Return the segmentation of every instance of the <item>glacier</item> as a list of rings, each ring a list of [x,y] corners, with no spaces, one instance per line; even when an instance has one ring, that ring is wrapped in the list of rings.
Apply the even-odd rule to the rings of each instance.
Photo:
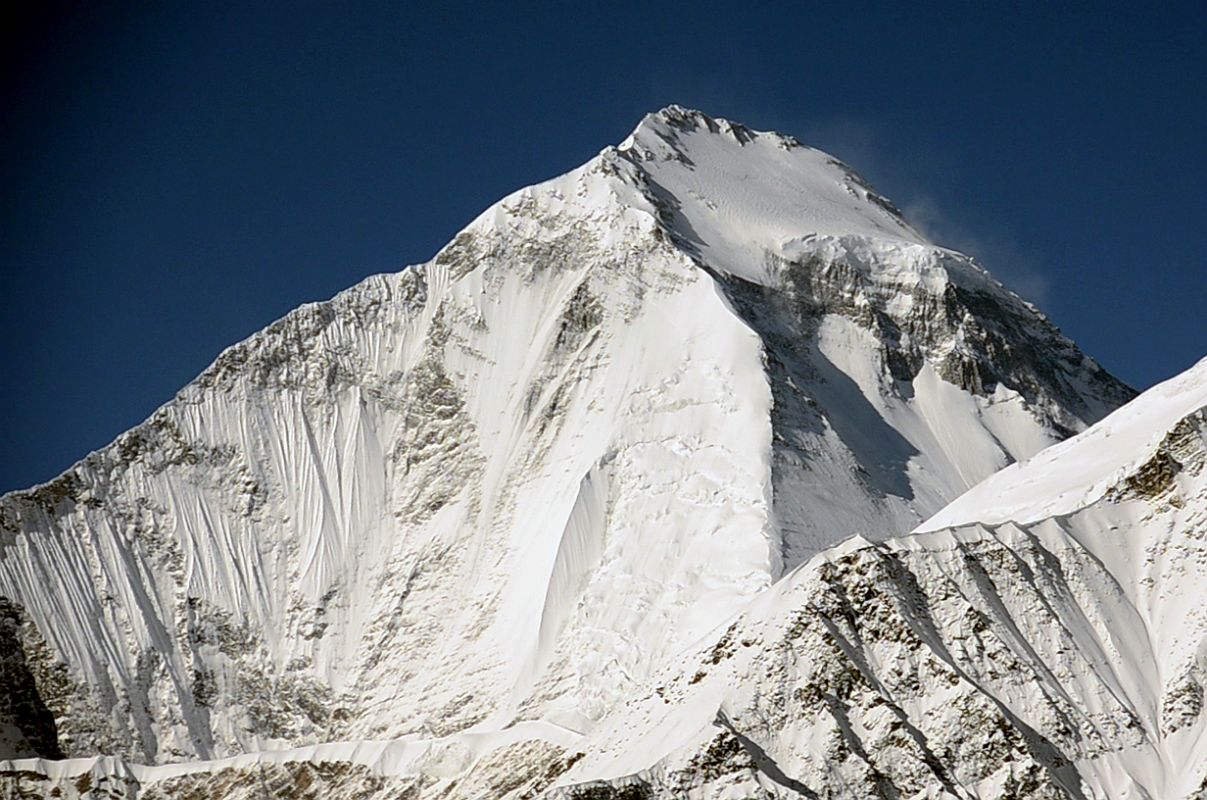
[[[0,608],[5,697],[0,704],[0,770],[69,798],[103,784],[129,796],[256,795],[258,781],[317,796],[515,797],[818,796],[954,796],[994,796],[1011,781],[1038,796],[1166,797],[1177,748],[1165,742],[1154,704],[1164,690],[1138,627],[1112,627],[1113,615],[1177,614],[1135,593],[1126,556],[1091,545],[1100,508],[1108,504],[1127,548],[1159,547],[1124,488],[1142,438],[1168,431],[1163,417],[1090,428],[1135,395],[968,257],[929,242],[847,165],[796,140],[674,106],[646,117],[628,138],[567,175],[515,192],[478,216],[428,263],[368,279],[325,303],[306,305],[226,352],[148,420],[47,484],[0,498]],[[1109,438],[1122,461],[1087,484],[1070,464],[1086,439]],[[981,726],[998,725],[1001,740],[974,752],[934,749],[929,725],[978,740]],[[777,701],[798,691],[814,701],[788,711]],[[1040,568],[1054,563],[1078,577],[1076,587]],[[1007,658],[1014,684],[985,664]],[[1167,668],[1185,668],[1188,637]],[[974,629],[976,646],[951,640]]]

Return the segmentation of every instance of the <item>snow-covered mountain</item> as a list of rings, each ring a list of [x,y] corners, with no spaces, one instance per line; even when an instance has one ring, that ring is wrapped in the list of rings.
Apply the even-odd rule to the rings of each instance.
[[[799,677],[769,673],[741,683],[684,673],[666,713],[701,714],[700,691],[726,700],[703,719],[644,729],[645,693],[736,614],[769,646],[774,627],[830,582],[810,577],[848,556],[891,565],[951,533],[895,540],[983,478],[1084,428],[1133,396],[1037,313],[962,255],[930,244],[846,165],[795,140],[673,107],[645,118],[629,138],[564,176],[514,193],[483,213],[428,263],[367,280],[326,303],[305,306],[228,351],[150,419],[48,484],[0,498],[0,758],[114,756],[97,762],[13,762],[21,769],[171,794],[174,781],[257,780],[357,795],[404,780],[426,796],[498,796],[535,786],[645,776],[628,788],[599,783],[597,791],[674,793],[690,758],[714,759],[714,719],[734,730],[724,752],[806,752],[818,722],[796,721],[799,737],[771,718],[758,735],[747,723],[766,693]],[[786,654],[730,640],[716,652],[761,653],[750,665],[787,665]],[[841,794],[856,769],[837,768],[822,793]],[[850,759],[871,763],[848,718]],[[699,796],[730,796],[702,776]],[[928,648],[947,634],[913,634]],[[913,704],[900,717],[911,742]],[[825,608],[805,620],[824,627]]]

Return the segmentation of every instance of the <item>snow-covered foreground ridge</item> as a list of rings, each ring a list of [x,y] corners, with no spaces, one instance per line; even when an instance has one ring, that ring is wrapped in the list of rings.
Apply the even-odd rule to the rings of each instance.
[[[1133,394],[965,257],[930,244],[846,166],[793,140],[673,107],[646,118],[626,141],[564,176],[513,194],[486,211],[427,264],[369,279],[326,303],[305,306],[228,351],[149,420],[47,484],[0,498],[0,756],[107,757],[89,773],[154,793],[189,774],[251,759],[283,786],[317,785],[358,796],[389,777],[430,796],[504,796],[495,779],[511,775],[517,791],[662,769],[713,729],[717,706],[642,743],[640,757],[618,753],[629,734],[607,737],[634,702],[752,599],[787,598],[829,557],[816,554],[858,533],[881,542],[906,532],[978,481],[1098,420]],[[667,704],[697,714],[699,691],[719,692],[724,681],[683,674],[694,700]],[[20,762],[19,769],[79,777],[79,762]],[[234,793],[247,769],[224,772]],[[842,794],[845,776],[815,790]],[[643,791],[680,791],[642,778]],[[852,551],[894,552],[897,542]]]

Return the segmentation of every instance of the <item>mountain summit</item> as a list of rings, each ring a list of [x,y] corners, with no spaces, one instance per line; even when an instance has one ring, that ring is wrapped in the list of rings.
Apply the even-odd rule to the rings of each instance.
[[[366,280],[328,302],[306,305],[227,351],[148,420],[47,484],[0,498],[0,594],[4,601],[0,758],[111,756],[103,761],[14,762],[56,780],[88,771],[133,795],[225,775],[200,793],[254,792],[268,764],[284,786],[317,785],[356,796],[408,786],[418,797],[502,796],[535,791],[571,767],[608,718],[755,598],[775,597],[785,574],[857,534],[871,544],[904,534],[982,479],[1089,426],[1133,396],[1027,304],[961,254],[931,244],[848,166],[793,139],[673,106],[646,117],[625,141],[563,176],[513,193],[484,212],[427,263]],[[512,788],[464,789],[467,773],[513,776]],[[345,771],[330,780],[314,765],[330,761]]]

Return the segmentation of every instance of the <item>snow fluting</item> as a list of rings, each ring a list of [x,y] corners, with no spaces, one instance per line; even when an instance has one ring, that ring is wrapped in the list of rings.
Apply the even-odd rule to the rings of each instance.
[[[427,263],[368,279],[325,303],[306,305],[226,352],[148,420],[47,484],[0,498],[0,750],[10,777],[70,796],[86,783],[134,796],[255,793],[258,780],[301,796],[522,797],[869,796],[866,781],[903,796],[989,796],[1009,779],[1053,796],[1161,797],[1180,752],[1163,735],[1156,704],[1195,644],[1177,638],[1178,656],[1159,668],[1140,658],[1141,631],[1188,624],[1175,601],[1154,606],[1126,583],[1137,563],[1087,544],[1108,507],[1126,554],[1144,553],[1149,529],[1120,476],[1145,448],[1112,433],[1121,462],[1085,486],[1052,455],[1048,474],[944,510],[918,535],[902,537],[980,481],[1019,461],[970,495],[1042,461],[1134,395],[966,256],[930,243],[848,166],[795,140],[673,106],[646,117],[626,140],[562,177],[516,192],[485,211]],[[929,723],[953,731],[961,712],[1003,732],[980,753],[929,744]],[[987,616],[987,631],[955,648],[952,638],[973,612]],[[1127,429],[1140,439],[1169,432],[1144,415]],[[1148,592],[1194,592],[1158,570]],[[880,670],[887,664],[919,685],[909,697]],[[781,647],[804,608],[802,643]],[[866,607],[845,598],[858,569]],[[1012,684],[985,665],[997,651]],[[828,669],[845,689],[809,681]],[[702,645],[719,666],[698,669]]]

